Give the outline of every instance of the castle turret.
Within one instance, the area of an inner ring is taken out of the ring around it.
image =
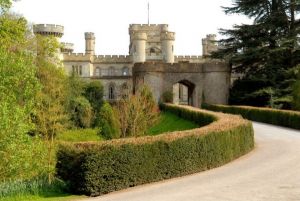
[[[44,36],[53,36],[57,38],[58,40],[63,36],[64,32],[64,27],[60,25],[48,24],[37,24],[33,26],[33,30],[34,34],[38,34]]]
[[[211,55],[211,53],[218,50],[218,47],[216,41],[216,35],[214,34],[209,34],[205,37],[207,38],[202,39],[203,52],[203,56],[207,56]]]
[[[73,53],[74,49],[74,44],[72,43],[68,43],[62,42],[61,45],[61,52],[64,53]]]
[[[132,44],[131,51],[130,51],[133,56],[133,62],[136,63],[141,62],[145,62],[146,60],[146,47],[147,35],[146,33],[136,32],[138,33],[133,33],[132,38]]]
[[[90,32],[86,32],[85,34],[86,54],[95,55],[95,37],[94,33]]]
[[[54,36],[56,38],[57,42],[60,42],[60,38],[63,36],[64,32],[64,27],[60,25],[48,24],[37,24],[33,26],[33,31],[35,35],[39,35],[47,37],[48,36]],[[61,59],[62,59],[62,57],[61,52],[59,47],[57,50],[57,57]],[[38,49],[39,52],[39,47]],[[39,46],[39,44],[37,45]]]
[[[162,46],[162,50],[163,58],[164,62],[169,63],[174,63],[174,49],[175,33],[173,32],[162,32],[161,35]]]

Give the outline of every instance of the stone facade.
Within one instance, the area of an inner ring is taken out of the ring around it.
[[[60,51],[60,56],[67,74],[76,73],[81,77],[88,80],[99,80],[103,83],[104,89],[104,98],[110,101],[114,101],[123,96],[124,90],[129,91],[134,91],[142,83],[147,84],[151,89],[157,101],[160,101],[163,93],[167,91],[172,91],[174,95],[173,99],[174,103],[198,106],[203,102],[226,104],[230,85],[230,68],[225,62],[211,60],[206,57],[218,48],[215,42],[215,35],[209,35],[202,40],[203,52],[203,56],[175,56],[174,51],[175,33],[168,31],[168,24],[131,24],[129,27],[130,43],[129,48],[129,55],[95,55],[95,44],[96,38],[94,33],[89,32],[85,33],[85,39],[86,49],[85,53],[73,53],[73,43],[62,43],[62,47]],[[34,25],[34,33],[44,35],[52,35],[59,39],[63,34],[63,27],[58,25],[40,25]]]

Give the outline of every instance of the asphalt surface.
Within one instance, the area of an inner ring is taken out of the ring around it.
[[[218,168],[203,172],[183,177],[140,186],[108,194],[103,196],[81,200],[82,201],[300,201],[300,132],[295,130],[259,123],[253,123],[255,134],[256,146],[254,150],[248,154],[228,164]]]

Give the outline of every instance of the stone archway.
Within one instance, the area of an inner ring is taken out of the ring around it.
[[[187,80],[182,80],[174,84],[173,85],[173,103],[176,104],[185,105],[189,105],[193,106],[193,102],[195,89],[195,84]]]

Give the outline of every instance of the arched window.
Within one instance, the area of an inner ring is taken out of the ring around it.
[[[122,72],[123,77],[124,76],[128,76],[129,74],[129,68],[127,67],[123,67]]]
[[[109,94],[108,96],[109,100],[114,100],[115,98],[115,86],[112,82],[109,86],[108,90]]]
[[[98,76],[100,76],[100,68],[98,66],[95,71],[95,75]]]
[[[150,54],[153,54],[151,53],[155,54],[155,48],[151,48],[150,50]]]
[[[109,67],[108,71],[108,75],[111,76],[113,76],[115,74],[115,70],[114,67],[110,66],[112,67]]]
[[[80,64],[79,69],[79,75],[82,75],[82,66]]]

